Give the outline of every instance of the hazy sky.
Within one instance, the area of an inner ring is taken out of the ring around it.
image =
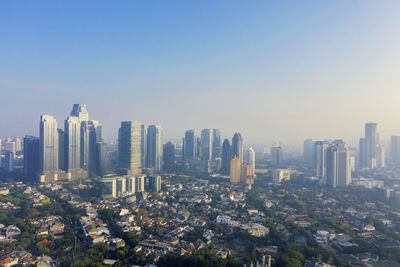
[[[41,114],[55,115],[61,127],[74,103],[87,103],[90,117],[103,123],[104,135],[115,138],[121,120],[139,120],[147,124],[155,123],[163,125],[167,137],[181,137],[187,128],[220,128],[224,136],[230,136],[238,130],[248,142],[268,142],[272,141],[295,142],[311,137],[315,139],[332,138],[354,139],[362,135],[365,121],[376,121],[382,137],[400,134],[400,1],[236,1],[232,0],[186,1],[145,0],[115,1],[26,1],[0,0],[0,137],[29,134],[38,135],[38,122]]]

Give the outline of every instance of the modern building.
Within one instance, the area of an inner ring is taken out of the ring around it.
[[[24,173],[26,178],[35,178],[38,176],[40,167],[39,158],[40,139],[36,137],[30,136],[28,136],[28,135],[24,137],[24,146],[23,144],[24,150]]]
[[[211,129],[203,129],[201,130],[200,149],[200,155],[202,160],[204,161],[208,161],[212,160],[213,144],[213,130]]]
[[[236,157],[235,157],[231,159],[230,164],[230,182],[233,183],[238,183],[240,182],[241,174],[241,166],[240,159]]]
[[[255,177],[255,152],[253,148],[251,147],[247,149],[245,155],[245,162],[249,164],[251,169],[251,174],[250,172],[251,177]]]
[[[92,177],[104,175],[100,169],[101,164],[100,160],[105,159],[103,155],[98,154],[100,153],[105,153],[100,149],[99,151],[99,145],[105,147],[105,151],[107,148],[107,144],[103,141],[102,136],[102,126],[99,121],[93,120],[88,122],[89,130],[89,142],[88,165],[89,175]],[[107,153],[107,151],[104,152]]]
[[[89,115],[85,104],[74,104],[73,107],[72,112],[71,110],[70,116],[77,117],[81,122],[84,121],[89,121]]]
[[[303,146],[303,161],[307,163],[313,163],[313,157],[314,143],[315,143],[312,139],[308,139],[304,141]]]
[[[146,128],[144,124],[142,124],[141,129],[141,167],[142,169],[146,168],[146,162],[147,144],[147,133]]]
[[[351,172],[349,151],[344,143],[334,143],[329,146],[327,150],[327,185],[333,188],[346,186],[351,183]]]
[[[137,121],[122,121],[119,129],[118,144],[118,166],[119,168],[128,172],[131,174],[137,174],[141,172],[141,165],[142,161],[141,152],[142,148],[141,144],[142,136],[142,123]]]
[[[163,169],[164,171],[171,172],[175,171],[175,144],[174,144],[171,142],[167,142],[163,147],[163,162],[164,160]]]
[[[375,123],[366,123],[365,126],[365,167],[368,168],[375,168],[376,166],[376,147],[378,142],[377,137],[377,124]]]
[[[161,176],[155,175],[153,175],[148,177],[148,182],[149,188],[147,189],[151,192],[160,192],[161,190]]]
[[[221,174],[228,175],[230,174],[230,163],[232,158],[231,153],[231,147],[228,139],[225,139],[222,146],[222,161]]]
[[[328,142],[324,141],[318,141],[314,143],[313,150],[313,163],[314,175],[317,177],[322,178],[326,178],[326,170],[327,160],[326,155],[328,146],[329,146]]]
[[[70,116],[65,120],[64,132],[65,132],[64,146],[65,160],[65,170],[68,171],[78,169],[80,169],[81,165],[80,157],[81,153],[80,146],[81,148],[81,123],[78,117]]]
[[[282,148],[280,146],[276,145],[271,148],[271,162],[272,166],[276,167],[281,166],[282,162]]]
[[[58,171],[58,138],[57,123],[56,119],[52,116],[48,115],[42,115],[40,121],[40,142],[39,153],[40,169],[40,173],[51,172]]]
[[[212,135],[213,133],[212,142],[212,159],[220,158],[221,156],[221,133],[219,129],[212,129]]]
[[[290,181],[291,170],[289,169],[276,169],[272,171],[272,176],[274,184],[275,183],[281,183],[283,181]]]
[[[242,162],[243,164],[243,158],[244,154],[243,147],[243,139],[240,133],[235,133],[232,139],[232,146],[231,148],[232,158],[236,157],[239,158],[241,164]]]
[[[65,162],[66,164],[65,155],[66,157],[65,148],[65,132],[61,129],[57,129],[58,137],[58,168],[61,170],[65,170]]]
[[[148,127],[147,136],[147,165],[146,163],[147,168],[150,168],[157,172],[162,170],[163,160],[162,155],[163,157],[163,130],[161,126],[159,125],[151,125]]]
[[[376,167],[379,168],[384,168],[386,167],[385,162],[385,150],[383,146],[381,145],[377,145],[376,148]]]
[[[99,176],[106,175],[108,171],[108,158],[107,147],[107,143],[103,141],[97,143],[97,153],[98,158],[96,161],[96,176]]]
[[[189,160],[193,160],[197,157],[196,154],[196,143],[197,143],[196,139],[196,135],[194,130],[188,130],[185,132],[185,136],[183,142],[183,156],[184,160],[188,161]]]
[[[391,136],[391,144],[390,157],[390,161],[393,167],[398,168],[400,167],[400,136]]]
[[[12,151],[6,150],[3,153],[3,157],[1,159],[1,165],[2,169],[6,170],[7,171],[12,171],[14,167],[14,156]]]
[[[359,152],[358,154],[359,158],[358,165],[359,169],[363,169],[366,168],[366,163],[365,142],[365,138],[360,138],[359,143]]]
[[[14,160],[16,156],[16,150],[17,152],[16,146],[16,142],[12,141],[8,141],[4,144],[5,150],[6,151],[8,151],[12,153],[11,156],[12,154],[13,160]]]

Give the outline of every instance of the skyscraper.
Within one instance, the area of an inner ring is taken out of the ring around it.
[[[12,153],[13,154],[10,154],[13,158],[14,161],[16,154],[17,149],[16,151],[16,142],[12,141],[7,141],[5,144],[5,151],[8,151]]]
[[[78,117],[70,116],[65,120],[64,132],[65,132],[64,146],[65,144],[65,170],[69,171],[70,170],[80,169],[81,163],[80,159],[81,153],[80,147],[81,145],[81,124]]]
[[[99,148],[98,144],[100,143],[104,146],[105,144],[105,149],[107,149],[107,144],[103,142],[102,135],[102,126],[99,121],[93,120],[88,122],[89,137],[88,144],[88,156],[87,154],[88,160],[88,168],[90,176],[92,177],[100,175],[99,170],[99,165],[102,164],[98,161],[103,158],[98,154],[102,152]]]
[[[154,192],[160,192],[161,190],[161,176],[157,175],[153,175],[148,177],[148,190]]]
[[[97,143],[97,152],[96,154],[98,158],[97,157],[96,164],[96,175],[101,176],[106,174],[108,169],[108,160],[107,147],[107,143],[103,141]]]
[[[376,166],[376,155],[377,135],[376,129],[378,124],[374,123],[366,123],[365,126],[365,152],[366,168],[375,168]]]
[[[282,148],[279,146],[277,145],[271,148],[271,162],[272,166],[278,167],[279,166],[282,164]]]
[[[85,104],[74,104],[73,107],[72,112],[71,110],[70,116],[77,117],[78,117],[79,121],[89,121],[89,115]]]
[[[48,115],[42,115],[40,121],[40,146],[39,151],[40,169],[40,173],[58,171],[58,140],[57,123],[56,119],[52,116]]]
[[[219,129],[212,129],[213,136],[212,143],[212,157],[213,159],[220,158],[221,156],[221,134]]]
[[[229,175],[230,171],[230,162],[232,157],[231,154],[231,147],[228,139],[225,139],[222,146],[222,164],[221,173],[225,175]]]
[[[235,133],[232,139],[232,158],[237,157],[240,161],[241,165],[243,162],[243,139],[240,133]]]
[[[213,149],[212,147],[213,143],[213,133],[212,129],[202,129],[201,132],[200,147],[201,159],[205,161],[208,161],[212,159],[212,155]]]
[[[20,138],[18,137],[16,137],[15,140],[16,152],[21,151],[22,149],[22,143]]]
[[[379,168],[384,168],[386,167],[385,162],[385,150],[383,146],[379,145],[377,145],[376,150],[376,167]]]
[[[192,160],[196,158],[196,135],[194,130],[187,130],[185,133],[184,141],[184,145],[183,150],[184,150],[183,154],[184,160]]]
[[[241,174],[241,166],[240,159],[236,157],[235,157],[231,159],[230,164],[230,182],[233,183],[238,183],[240,182]]]
[[[359,169],[362,169],[366,167],[366,163],[365,142],[365,138],[360,138],[359,143],[359,155],[358,153],[359,159]]]
[[[118,148],[118,164],[120,169],[128,170],[132,173],[140,173],[141,163],[141,154],[142,146],[141,148],[142,132],[142,123],[137,121],[122,121],[119,129]]]
[[[153,168],[156,173],[162,169],[163,159],[162,160],[163,152],[163,130],[161,126],[157,125],[151,125],[148,127],[147,138],[147,165],[146,163],[147,168]]]
[[[164,144],[163,151],[163,159],[164,163],[163,166],[163,170],[168,171],[166,172],[171,172],[175,171],[175,144],[174,144],[171,142],[166,142],[168,143]]]
[[[253,148],[251,147],[246,150],[245,158],[245,162],[249,164],[250,166],[250,175],[253,177],[255,177],[255,152]]]
[[[313,147],[313,159],[314,175],[317,177],[322,178],[326,178],[326,172],[327,160],[326,155],[328,146],[328,142],[324,141],[316,141]]]
[[[39,155],[40,139],[36,137],[30,136],[25,136],[23,140],[24,140],[24,173],[27,178],[31,178],[36,177],[39,173]]]
[[[314,143],[315,143],[312,139],[308,139],[304,141],[303,146],[303,158],[304,162],[308,163],[312,163],[313,161],[313,153]]]
[[[61,170],[65,170],[65,155],[66,157],[65,148],[65,132],[61,129],[57,129],[58,139],[58,168]]]
[[[343,186],[347,186],[351,181],[351,173],[350,162],[349,157],[350,159],[349,153],[343,141],[342,143],[335,143],[329,146],[327,150],[327,183],[329,186],[334,188]]]
[[[391,136],[391,148],[390,152],[391,162],[393,167],[398,168],[400,167],[400,136]]]
[[[147,133],[146,128],[144,124],[142,124],[141,129],[141,167],[142,169],[146,168],[146,163],[147,145]]]

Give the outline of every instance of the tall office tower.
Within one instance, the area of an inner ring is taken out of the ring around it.
[[[232,158],[236,157],[239,158],[241,165],[243,162],[243,143],[243,139],[240,133],[235,133],[232,139],[232,149],[231,147]]]
[[[253,148],[251,147],[246,150],[245,158],[245,162],[249,164],[250,166],[250,173],[251,177],[255,177],[255,152]]]
[[[376,166],[376,155],[377,135],[376,129],[378,124],[374,123],[366,123],[365,126],[365,152],[366,168],[375,168]]]
[[[308,139],[304,141],[303,146],[303,161],[307,163],[312,163],[313,161],[313,155],[314,143],[315,143],[312,139]]]
[[[108,160],[107,147],[107,143],[103,141],[96,143],[97,147],[97,151],[96,156],[98,157],[96,160],[96,175],[98,176],[102,176],[106,174],[108,170]]]
[[[228,139],[225,139],[222,146],[222,164],[221,173],[225,175],[229,175],[230,171],[230,163],[232,158],[231,153],[231,147]]]
[[[56,119],[52,116],[48,115],[42,115],[40,121],[40,147],[39,151],[40,161],[40,173],[58,171],[58,140],[57,123]]]
[[[221,134],[219,129],[212,129],[213,138],[212,141],[212,159],[220,158],[221,156]]]
[[[201,159],[205,161],[208,161],[212,159],[212,155],[213,149],[212,147],[213,143],[213,133],[212,129],[203,129],[201,130],[200,149]]]
[[[141,143],[142,123],[137,121],[123,121],[119,129],[118,148],[118,162],[119,168],[123,169],[128,170],[133,173],[140,173],[141,163],[142,158],[141,157]]]
[[[183,154],[184,160],[194,160],[196,157],[196,135],[194,130],[188,130],[185,132],[184,143]]]
[[[24,146],[23,144],[24,150],[24,171],[25,177],[27,177],[31,178],[36,177],[39,173],[39,155],[40,139],[36,137],[30,136],[29,137],[28,135],[24,137]]]
[[[16,153],[16,143],[12,141],[7,141],[5,144],[5,151],[7,151],[12,152],[13,160],[15,159]]]
[[[142,169],[146,168],[146,162],[147,144],[147,133],[146,128],[144,124],[142,124],[141,129],[141,167]]]
[[[161,176],[157,175],[153,175],[148,177],[148,187],[149,191],[156,192],[160,192],[161,190]]]
[[[231,159],[230,164],[230,182],[233,183],[238,183],[240,182],[241,172],[241,166],[240,159],[236,157],[235,157]]]
[[[0,154],[2,150],[2,140],[0,138]]]
[[[12,151],[7,150],[3,152],[3,158],[1,158],[1,166],[4,170],[8,171],[12,171],[13,170],[14,162],[14,156]]]
[[[143,175],[139,175],[135,177],[136,179],[135,178],[136,185],[135,183],[136,192],[144,192],[145,188],[145,176]]]
[[[22,142],[20,138],[18,137],[15,138],[16,152],[21,151],[22,151]]]
[[[196,137],[196,158],[201,158],[201,141],[200,137]]]
[[[339,144],[333,144],[328,147],[327,152],[327,184],[331,187],[335,188],[338,187],[347,186],[351,181],[351,173],[350,162],[349,157],[350,159],[349,153],[344,143]]]
[[[88,134],[88,142],[84,141],[82,142],[83,138],[81,138],[81,144],[88,143],[87,148],[88,150],[87,154],[85,153],[86,149],[83,150],[81,149],[82,154],[88,159],[81,161],[81,163],[87,162],[88,164],[87,168],[91,177],[102,175],[99,172],[99,161],[101,158],[99,155],[100,150],[97,144],[103,142],[102,135],[102,126],[99,121],[93,120],[91,121],[82,123],[82,130],[87,124]],[[105,143],[105,149],[108,147]],[[82,167],[85,164],[81,164]]]
[[[77,117],[79,118],[79,121],[89,121],[89,115],[85,104],[74,104],[73,107],[72,112],[71,110],[70,116]]]
[[[391,163],[393,167],[398,168],[400,167],[400,136],[391,136],[391,149],[390,153]]]
[[[359,169],[367,168],[366,167],[366,163],[365,142],[365,138],[360,138],[359,143],[359,154],[358,152],[359,160],[359,165],[358,163]]]
[[[163,169],[164,171],[171,172],[175,171],[175,144],[174,144],[171,142],[167,142],[163,147],[163,162],[164,160]]]
[[[65,132],[61,129],[57,129],[58,139],[58,168],[62,170],[65,170]]]
[[[148,127],[147,138],[147,165],[146,163],[147,168],[153,168],[156,173],[162,169],[163,159],[162,160],[163,152],[163,130],[161,126],[157,125],[151,125]]]
[[[89,160],[90,142],[89,144],[90,138],[90,131],[91,126],[90,126],[88,121],[83,121],[81,122],[80,131],[80,168],[87,170],[89,169]]]
[[[379,145],[377,145],[376,150],[376,167],[379,168],[385,168],[385,150],[383,146]]]
[[[317,177],[322,178],[326,178],[326,170],[327,160],[326,156],[328,145],[329,144],[325,141],[316,141],[313,147],[313,159],[314,175]]]
[[[68,171],[78,169],[80,169],[81,163],[80,159],[81,153],[80,147],[81,143],[81,124],[78,117],[70,116],[65,120],[64,132],[65,132],[64,146],[65,160],[65,170]]]
[[[271,162],[272,166],[278,167],[279,166],[282,164],[282,149],[281,147],[276,145],[277,146],[272,147],[271,150]]]

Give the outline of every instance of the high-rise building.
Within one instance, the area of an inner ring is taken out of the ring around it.
[[[1,166],[4,170],[8,171],[12,171],[14,166],[14,156],[12,151],[7,150],[3,152],[3,158],[1,158]]]
[[[65,170],[65,155],[66,157],[65,148],[65,132],[61,129],[57,129],[58,139],[58,168],[61,170]]]
[[[307,163],[312,163],[313,161],[313,155],[314,143],[315,143],[312,139],[308,139],[304,141],[303,146],[303,161]]]
[[[232,156],[231,155],[231,147],[228,139],[225,139],[222,146],[222,164],[221,173],[225,175],[229,175],[230,171],[230,164]]]
[[[144,124],[142,124],[141,129],[141,167],[142,169],[146,168],[146,162],[147,144],[147,133],[146,128]]]
[[[202,129],[201,132],[200,147],[201,159],[204,161],[208,161],[212,159],[212,155],[213,149],[212,144],[213,146],[213,133],[212,129]]]
[[[359,155],[358,153],[359,159],[359,165],[358,163],[359,169],[367,168],[366,167],[366,163],[365,142],[365,138],[360,138],[359,143]]]
[[[175,144],[174,144],[171,142],[167,142],[163,147],[163,162],[164,160],[163,169],[164,171],[171,172],[175,171]]]
[[[390,155],[391,163],[393,167],[398,168],[400,167],[400,136],[391,136],[391,146]]]
[[[375,168],[376,166],[376,147],[378,142],[377,141],[377,133],[376,128],[377,130],[377,124],[375,123],[366,123],[365,126],[365,152],[366,168]]]
[[[80,147],[81,145],[81,123],[78,117],[70,116],[65,120],[64,132],[65,132],[64,146],[65,144],[65,170],[69,171],[72,170],[80,169],[81,163],[80,159],[81,153]]]
[[[183,149],[183,154],[184,160],[193,160],[197,157],[196,154],[196,135],[194,130],[187,130],[185,133]]]
[[[39,148],[40,156],[40,173],[58,171],[58,140],[57,123],[56,119],[52,116],[48,115],[42,115],[40,121],[40,150]]]
[[[335,143],[330,145],[327,150],[327,183],[329,186],[334,188],[339,187],[346,186],[351,183],[351,175],[350,158],[349,153],[344,143]]]
[[[24,140],[24,173],[27,178],[32,178],[36,177],[39,173],[39,155],[40,139],[36,137],[30,136],[25,136],[23,140]]]
[[[89,121],[83,121],[81,122],[80,131],[80,168],[84,169],[85,170],[89,170],[89,164],[90,144],[90,134],[92,126],[90,124],[89,126]]]
[[[162,160],[163,152],[163,130],[161,126],[157,125],[151,125],[148,127],[147,136],[147,165],[146,163],[147,168],[151,168],[156,172],[161,171],[162,169],[163,159]]]
[[[88,154],[87,156],[88,160],[88,164],[89,176],[93,177],[101,175],[100,166],[102,163],[98,162],[104,157],[99,155],[99,152],[106,153],[107,145],[102,138],[102,126],[99,121],[93,120],[88,122],[89,137],[88,144]],[[105,152],[100,151],[98,143],[102,146],[106,145],[105,146]],[[82,148],[81,151],[82,153]]]
[[[233,183],[238,183],[240,182],[241,174],[241,166],[240,159],[236,157],[235,157],[231,159],[230,164],[230,182]]]
[[[243,155],[244,157],[243,148],[243,139],[240,133],[235,133],[232,139],[232,146],[231,148],[232,158],[237,157],[240,161],[240,163],[243,163]]]
[[[153,175],[148,177],[148,182],[149,187],[148,190],[154,192],[160,192],[161,190],[161,176],[157,175]]]
[[[379,168],[385,168],[385,150],[383,146],[379,145],[377,145],[376,150],[376,167]]]
[[[108,170],[108,160],[107,147],[107,143],[103,141],[97,143],[97,152],[96,154],[98,158],[97,157],[96,164],[96,174],[97,176],[101,176],[106,174]]]
[[[12,141],[7,141],[5,144],[5,151],[13,152],[12,153],[13,161],[15,158],[17,149],[16,151],[16,142]]]
[[[327,159],[326,155],[328,146],[328,142],[324,141],[316,141],[313,147],[313,159],[314,175],[317,177],[322,178],[326,178],[326,173]]]
[[[251,177],[255,177],[255,152],[253,148],[251,147],[246,150],[245,158],[245,162],[249,164],[251,172],[250,173]]]
[[[18,137],[16,137],[15,140],[16,148],[16,152],[21,151],[22,151],[22,142],[20,138]]]
[[[282,162],[282,148],[280,146],[276,145],[271,148],[271,164],[276,167],[281,166]]]
[[[141,147],[142,133],[142,123],[137,121],[123,121],[119,129],[118,146],[118,164],[120,169],[128,170],[132,173],[140,173],[141,163],[142,160],[141,155],[142,145]]]
[[[213,159],[220,158],[221,156],[221,134],[219,129],[212,129],[213,138],[212,141],[212,157]]]
[[[89,115],[85,104],[74,104],[73,107],[72,112],[71,110],[70,116],[77,117],[78,117],[79,121],[89,121]]]

